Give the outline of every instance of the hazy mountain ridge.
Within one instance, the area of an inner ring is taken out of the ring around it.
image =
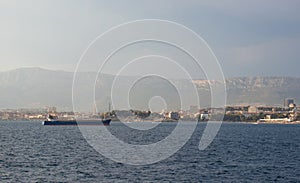
[[[300,78],[284,77],[250,77],[248,78],[245,77],[241,78],[233,78],[226,81],[227,85],[228,95],[228,104],[243,104],[247,103],[251,104],[272,105],[283,105],[284,98],[295,98],[296,102],[299,102],[300,96]]]
[[[64,71],[55,71],[38,68],[22,68],[15,70],[0,72],[0,108],[40,107],[49,106],[56,106],[61,109],[72,109],[72,91],[73,73]],[[290,97],[295,98],[297,102],[299,102],[300,96],[300,78],[284,77],[239,77],[226,79],[227,93],[228,97],[227,102],[229,104],[252,104],[279,105],[283,103],[283,97]],[[194,80],[193,82],[198,88],[200,97],[205,107],[209,102],[208,96],[209,94],[209,84],[218,84],[218,81]],[[82,79],[82,104],[83,108],[90,108],[91,104],[84,103],[85,87],[85,83],[95,82],[96,73],[88,72],[79,74]],[[109,83],[113,80],[113,76],[108,75],[104,75],[102,82],[99,87],[108,93],[110,84]],[[104,96],[98,100],[104,103],[108,96]],[[176,81],[180,83],[180,86],[184,87],[187,85],[182,81]],[[126,78],[124,78],[124,84],[126,84]],[[157,80],[156,84],[161,84]],[[150,82],[149,85],[154,84]]]
[[[235,77],[237,78],[232,78],[226,79],[226,86],[229,87],[241,88],[246,88],[251,89],[251,88],[280,87],[299,87],[300,78],[286,77]],[[195,80],[192,82],[199,87],[205,88],[209,88],[210,83],[211,84],[220,84],[220,81],[197,80]]]
[[[228,87],[247,88],[260,88],[269,87],[267,88],[276,87],[300,87],[299,83],[300,79],[300,78],[282,77],[243,77],[241,78],[235,78],[227,79],[226,82]]]

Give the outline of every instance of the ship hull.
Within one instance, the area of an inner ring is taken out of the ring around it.
[[[45,121],[41,124],[44,125],[58,126],[61,125],[72,125],[70,126],[75,125],[100,125],[109,126],[111,121],[111,119],[107,119],[103,120],[77,120],[79,121],[73,120],[59,120],[49,121]]]

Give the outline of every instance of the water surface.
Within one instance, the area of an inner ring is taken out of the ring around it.
[[[198,144],[205,124],[199,124],[191,139],[184,147],[171,157],[156,164],[141,166],[131,166],[114,162],[97,153],[85,140],[76,126],[43,126],[37,122],[0,122],[0,182],[127,182],[198,182],[202,181],[219,182],[245,181],[250,182],[285,181],[300,182],[300,125],[261,125],[243,124],[223,123],[220,131],[213,143],[204,151],[198,151]],[[172,123],[165,123],[147,132],[127,129],[119,123],[112,122],[112,126],[108,127],[110,131],[124,141],[135,144],[148,144],[160,140],[169,134],[174,128],[176,124]]]

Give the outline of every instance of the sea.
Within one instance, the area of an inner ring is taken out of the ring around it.
[[[0,123],[0,182],[119,182],[276,182],[300,182],[300,125],[229,123],[223,123],[215,139],[205,150],[199,150],[198,145],[206,123],[199,123],[189,141],[178,151],[173,155],[166,159],[156,163],[147,165],[129,165],[115,162],[103,156],[87,143],[77,126],[42,126],[40,122],[27,122],[8,121]],[[139,130],[131,129],[119,122],[112,122],[108,128],[110,132],[125,142],[135,144],[147,144],[158,141],[164,138],[173,131],[177,123],[162,123],[150,130]]]

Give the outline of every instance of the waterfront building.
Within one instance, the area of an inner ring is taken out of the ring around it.
[[[249,114],[257,114],[258,112],[258,111],[257,107],[253,106],[249,106],[248,111]]]
[[[284,102],[284,107],[289,107],[290,104],[294,104],[295,102],[293,98],[286,98]]]
[[[178,120],[179,118],[180,117],[178,112],[170,112],[169,111],[168,116],[169,119]]]

